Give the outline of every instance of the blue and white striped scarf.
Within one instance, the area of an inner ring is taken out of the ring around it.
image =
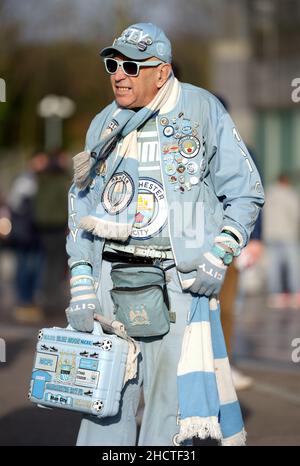
[[[99,199],[97,205],[93,207],[87,216],[81,218],[79,226],[99,237],[124,241],[130,236],[135,220],[139,181],[138,163],[137,129],[147,122],[151,116],[160,110],[167,104],[175,106],[179,83],[172,73],[169,78],[157,93],[150,103],[136,112],[132,110],[113,105],[110,113],[103,119],[100,139],[92,150],[79,153],[73,158],[74,164],[74,181],[81,189],[85,189],[91,180],[91,173],[96,164],[105,159],[108,155],[113,158],[110,180],[107,181],[106,194],[108,207]],[[108,127],[103,126],[109,121]]]
[[[186,329],[184,335],[181,354],[177,372],[179,407],[179,420],[180,430],[175,440],[180,443],[187,439],[197,437],[204,439],[209,437],[219,440],[222,445],[245,445],[246,437],[240,407],[232,380],[230,366],[227,353],[220,318],[220,309],[219,302],[213,298],[209,299],[203,296],[198,296],[193,298]]]

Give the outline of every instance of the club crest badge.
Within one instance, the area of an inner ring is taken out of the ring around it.
[[[72,383],[74,378],[76,366],[76,354],[74,353],[61,353],[58,363],[58,365],[56,375],[57,381],[64,383]]]
[[[103,192],[101,201],[104,208],[107,213],[111,215],[115,215],[120,213],[125,210],[132,200],[134,195],[134,184],[132,179],[128,173],[124,172],[119,172],[114,175],[109,181],[106,186]]]
[[[196,156],[199,152],[201,145],[199,139],[194,136],[185,136],[179,139],[179,151],[182,156],[188,158],[192,158]]]
[[[135,221],[131,234],[131,238],[143,240],[151,238],[159,234],[166,224],[167,220],[167,208],[165,199],[165,195],[162,184],[151,178],[145,177],[141,177],[139,180],[139,186],[137,206]]]

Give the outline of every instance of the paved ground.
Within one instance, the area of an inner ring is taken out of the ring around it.
[[[237,314],[235,346],[235,364],[247,374],[253,376],[255,382],[252,388],[238,393],[244,415],[248,437],[248,445],[300,445],[300,362],[292,362],[293,340],[300,337],[300,310],[285,309],[280,311],[266,309],[264,295],[262,295],[244,298]],[[0,315],[0,337],[6,341],[6,363],[0,363],[0,445],[74,445],[81,415],[61,410],[52,411],[38,408],[27,401],[27,393],[38,329],[42,326],[65,326],[64,314],[50,317],[43,324],[35,326],[22,326],[14,322],[11,316],[13,297],[9,281],[4,280],[10,277],[5,276],[2,281]]]

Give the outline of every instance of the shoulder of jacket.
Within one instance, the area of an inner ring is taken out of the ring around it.
[[[204,107],[206,107],[208,112],[213,114],[219,118],[228,113],[227,112],[223,105],[220,101],[214,94],[207,90],[203,88],[187,83],[181,83],[182,92],[184,97],[191,100],[198,105],[200,104]]]

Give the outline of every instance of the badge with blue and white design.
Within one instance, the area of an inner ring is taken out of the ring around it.
[[[189,161],[186,167],[188,173],[192,175],[196,173],[198,170],[198,166],[196,162],[191,161],[190,163]]]
[[[134,195],[135,189],[133,181],[131,177],[128,173],[124,172],[118,172],[111,178],[105,187],[104,191],[103,191],[101,200],[103,207],[107,213],[111,215],[115,215],[121,213],[130,203]]]
[[[199,139],[193,136],[185,136],[179,139],[179,151],[182,156],[188,158],[192,158],[196,156],[199,152],[201,145]]]
[[[173,135],[174,134],[174,130],[173,126],[169,125],[167,126],[165,126],[163,130],[163,134],[167,137],[169,137]]]
[[[192,133],[192,129],[191,126],[188,125],[183,127],[182,128],[181,130],[183,134],[187,135]]]

